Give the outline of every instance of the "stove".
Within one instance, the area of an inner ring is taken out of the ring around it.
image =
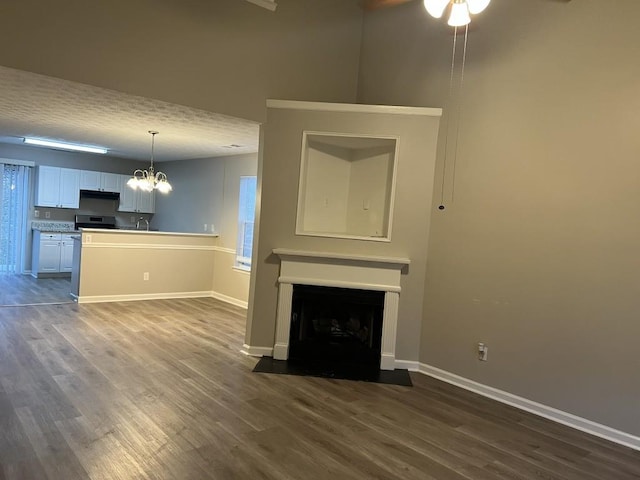
[[[85,215],[75,215],[75,229],[77,230],[81,228],[91,228],[112,229],[116,229],[116,221],[115,216],[86,215]]]

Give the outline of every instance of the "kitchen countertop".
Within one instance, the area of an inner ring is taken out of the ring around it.
[[[166,231],[148,230],[112,229],[81,228],[81,233],[87,232],[109,234],[124,234],[147,235],[162,235],[185,236],[219,237],[219,233],[196,233],[174,232]]]
[[[46,233],[53,233],[72,234],[76,234],[80,233],[80,231],[71,229],[72,230],[64,229],[54,229],[38,227],[32,227],[32,230],[41,231],[39,232]]]
[[[32,221],[31,226],[32,230],[37,230],[41,232],[54,233],[78,233],[78,230],[75,229],[75,222],[53,221]]]

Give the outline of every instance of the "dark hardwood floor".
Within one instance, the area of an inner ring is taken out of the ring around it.
[[[37,279],[29,275],[13,274],[0,274],[0,307],[5,306],[28,305],[59,303],[71,303],[73,301],[70,295],[71,287],[70,277],[46,278],[41,278]]]
[[[244,330],[244,311],[209,298],[184,300],[83,305],[74,304],[0,308],[0,480],[17,479],[371,479],[472,480],[495,479],[599,480],[640,478],[640,453],[562,426],[418,374],[412,374],[414,388],[307,377],[251,373],[257,360],[240,354]]]

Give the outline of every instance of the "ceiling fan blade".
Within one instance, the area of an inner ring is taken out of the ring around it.
[[[382,8],[394,6],[406,3],[413,0],[363,0],[362,5],[365,10],[374,10]]]

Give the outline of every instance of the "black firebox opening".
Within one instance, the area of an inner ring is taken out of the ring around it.
[[[384,299],[384,292],[376,291],[304,285],[294,285],[293,293],[289,351],[289,361],[324,368],[349,368],[378,370],[380,365]]]

